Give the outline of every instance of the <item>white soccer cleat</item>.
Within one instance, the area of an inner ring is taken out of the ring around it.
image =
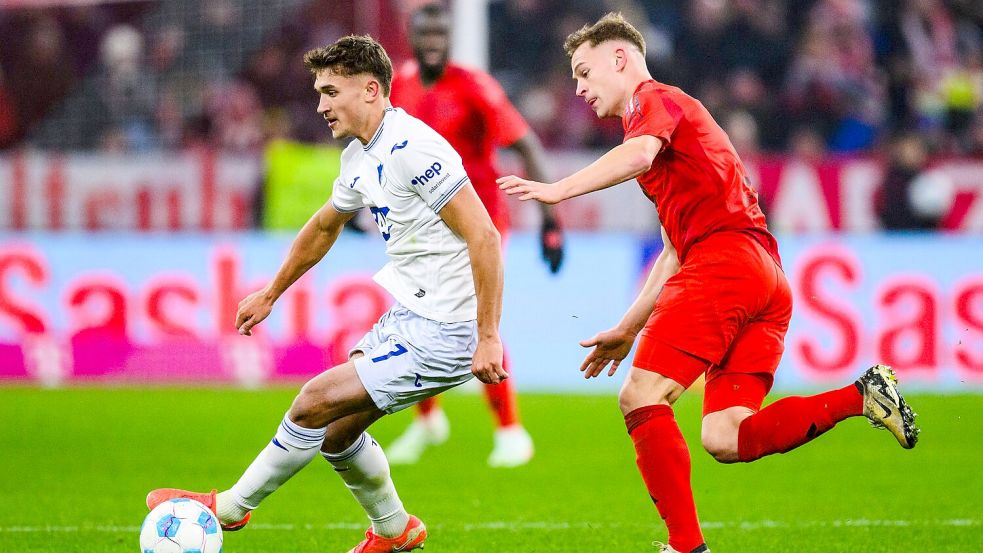
[[[385,451],[390,464],[397,465],[415,464],[419,460],[423,453],[428,447],[443,444],[449,438],[450,430],[449,420],[441,409],[435,408],[428,415],[415,418],[403,434],[394,441]]]
[[[902,447],[909,449],[914,447],[917,443],[920,430],[915,424],[916,414],[904,400],[897,388],[897,379],[892,369],[885,365],[877,365],[871,367],[857,380],[856,385],[862,391],[864,398],[864,414],[875,428],[884,428],[890,431],[896,438]]]
[[[521,425],[517,424],[497,429],[494,435],[494,447],[487,461],[489,466],[497,468],[512,468],[526,464],[532,459],[534,452],[533,442],[530,435]]]

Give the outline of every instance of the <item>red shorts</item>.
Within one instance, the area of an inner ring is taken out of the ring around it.
[[[692,246],[680,271],[668,280],[658,298],[652,314],[642,332],[634,360],[634,366],[663,375],[688,388],[701,374],[706,373],[704,414],[735,406],[744,406],[757,411],[773,382],[773,378],[784,349],[784,341],[792,311],[792,294],[782,269],[761,245],[751,237],[737,232],[720,232]]]

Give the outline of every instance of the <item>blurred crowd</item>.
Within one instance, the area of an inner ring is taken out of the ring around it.
[[[567,34],[609,10],[621,11],[638,24],[648,43],[648,59],[656,79],[679,86],[699,98],[723,124],[741,153],[792,152],[808,155],[878,151],[902,137],[915,136],[932,155],[983,155],[983,3],[978,0],[494,0],[490,1],[490,68],[549,147],[607,146],[621,141],[618,121],[600,124],[576,95],[561,43]],[[185,148],[203,144],[234,151],[253,152],[274,136],[322,142],[327,134],[312,113],[315,102],[301,59],[303,51],[364,27],[358,15],[381,1],[333,0],[251,2],[246,0],[173,0],[101,4],[82,7],[0,9],[0,149],[26,142],[37,147],[121,151]],[[407,9],[418,2],[391,0],[388,10],[374,9],[375,28],[398,60],[410,54],[401,29]]]
[[[494,4],[491,35],[503,39],[491,42],[493,67],[550,145],[569,146],[594,142],[604,145],[618,138],[618,127],[598,132],[588,112],[575,100],[564,53],[558,46],[569,32],[608,9],[622,9],[631,20],[646,22],[639,26],[647,41],[649,63],[657,79],[679,86],[700,99],[726,128],[741,153],[788,151],[848,153],[868,151],[890,143],[893,136],[916,131],[935,153],[983,155],[983,1],[966,0],[706,0],[589,3],[573,11],[569,2],[513,0]],[[542,21],[553,21],[539,33],[525,32]]]

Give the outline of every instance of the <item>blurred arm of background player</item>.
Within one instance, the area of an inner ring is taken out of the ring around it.
[[[652,269],[642,289],[620,322],[612,329],[599,333],[593,337],[580,343],[584,347],[595,347],[588,355],[580,368],[586,378],[597,377],[609,362],[613,363],[607,376],[613,376],[621,361],[628,355],[637,335],[644,327],[654,308],[654,304],[667,280],[680,271],[680,266],[676,250],[668,238],[664,228],[662,228],[663,249],[653,265]]]
[[[561,227],[557,218],[553,207],[544,203],[540,203],[542,221],[540,235],[542,256],[550,270],[554,275],[560,270],[564,255],[564,241]],[[513,150],[520,156],[526,174],[529,179],[535,181],[546,181],[547,177],[545,169],[545,154],[538,136],[530,130],[508,147]]]
[[[264,288],[250,294],[239,303],[235,324],[240,334],[250,336],[252,327],[264,320],[271,313],[274,302],[298,279],[312,267],[320,261],[333,245],[346,223],[353,217],[356,213],[341,213],[332,206],[330,200],[317,211],[298,233],[284,261],[272,281]]]

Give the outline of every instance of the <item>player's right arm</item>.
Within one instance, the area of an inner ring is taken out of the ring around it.
[[[239,303],[236,321],[236,327],[241,335],[251,336],[251,328],[265,319],[270,313],[274,303],[292,284],[323,258],[333,245],[345,225],[355,214],[354,212],[339,212],[330,201],[317,211],[298,233],[283,263],[272,281],[265,287],[249,295]]]
[[[590,339],[581,342],[582,347],[594,347],[583,363],[580,368],[586,378],[597,377],[608,364],[613,363],[607,375],[613,376],[621,361],[628,355],[637,335],[644,327],[654,308],[657,299],[668,279],[680,271],[680,266],[677,253],[663,227],[662,234],[664,247],[654,264],[644,285],[633,303],[615,328],[599,333]]]
[[[609,151],[590,165],[555,183],[536,182],[511,175],[497,179],[500,188],[510,195],[519,195],[519,200],[536,200],[549,204],[554,204],[567,199],[610,187],[638,176],[649,170],[664,144],[661,138],[650,135],[640,135],[631,138]]]

